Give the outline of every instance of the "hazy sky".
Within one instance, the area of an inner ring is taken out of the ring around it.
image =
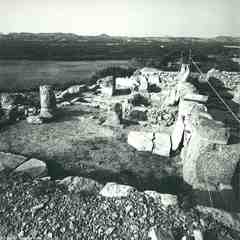
[[[71,32],[84,35],[95,35],[105,33],[112,35],[143,36],[163,36],[167,35],[176,36],[195,36],[210,37],[218,35],[229,35],[240,36],[240,0],[0,0],[0,32],[8,33],[9,32]]]

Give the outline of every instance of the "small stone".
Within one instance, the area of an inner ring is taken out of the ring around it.
[[[130,186],[126,185],[123,185],[115,183],[107,183],[100,192],[100,196],[101,195],[105,197],[111,197],[109,198],[116,197],[114,198],[127,197],[133,190],[134,192],[134,188]]]
[[[112,233],[115,229],[115,227],[109,227],[105,232],[106,235],[108,236],[112,234]]]
[[[53,235],[50,231],[47,235],[48,238],[52,239]]]
[[[28,116],[26,119],[28,123],[38,125],[43,124],[43,119],[39,116]]]
[[[178,203],[178,199],[176,195],[168,194],[160,194],[161,199],[161,203],[166,207],[174,205],[177,205]]]

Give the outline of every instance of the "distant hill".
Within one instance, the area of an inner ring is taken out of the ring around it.
[[[239,42],[240,44],[240,37],[236,37],[226,36],[218,36],[214,38],[216,39],[214,40],[221,42]]]
[[[88,41],[103,40],[101,41],[118,40],[124,40],[130,42],[142,42],[146,41],[147,42],[152,41],[159,42],[157,41],[164,42],[175,42],[179,41],[184,42],[207,42],[211,41],[222,42],[240,42],[240,37],[222,36],[218,36],[214,38],[207,38],[185,37],[173,37],[169,36],[163,37],[128,37],[120,36],[114,37],[104,33],[96,36],[84,36],[71,33],[63,33],[59,32],[55,33],[33,33],[21,32],[19,33],[14,33],[4,34],[0,33],[0,39],[9,40],[33,41],[52,41],[59,42],[68,41],[72,42],[73,41],[77,42]]]

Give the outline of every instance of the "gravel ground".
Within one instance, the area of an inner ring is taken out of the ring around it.
[[[55,181],[50,181],[36,180],[32,181],[24,177],[12,177],[9,179],[1,179],[0,188],[0,239],[25,239],[116,239],[131,239],[133,240],[146,239],[150,228],[156,225],[167,231],[172,231],[176,240],[185,234],[191,234],[192,229],[199,228],[206,232],[214,233],[218,235],[216,239],[209,235],[205,238],[211,240],[218,239],[240,239],[240,233],[235,232],[220,224],[213,220],[210,216],[201,214],[193,208],[186,210],[176,207],[169,207],[165,209],[160,205],[155,202],[153,198],[147,197],[144,193],[136,191],[132,193],[126,198],[105,198],[96,193],[87,191],[80,192],[68,192],[67,188],[59,184]]]

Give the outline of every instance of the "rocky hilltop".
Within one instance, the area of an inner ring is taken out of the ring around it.
[[[1,93],[0,176],[0,202],[0,235],[2,239],[164,239],[203,239],[207,240],[240,239],[240,225],[238,204],[233,203],[239,199],[239,154],[240,140],[239,135],[240,73],[211,70],[207,75],[191,74],[188,65],[182,65],[180,72],[166,72],[151,68],[138,69],[130,78],[114,78],[110,76],[99,80],[93,85],[74,85],[62,91],[56,91],[50,86],[40,86],[40,93]],[[217,95],[208,84],[217,89]],[[231,110],[227,109],[225,103]]]

